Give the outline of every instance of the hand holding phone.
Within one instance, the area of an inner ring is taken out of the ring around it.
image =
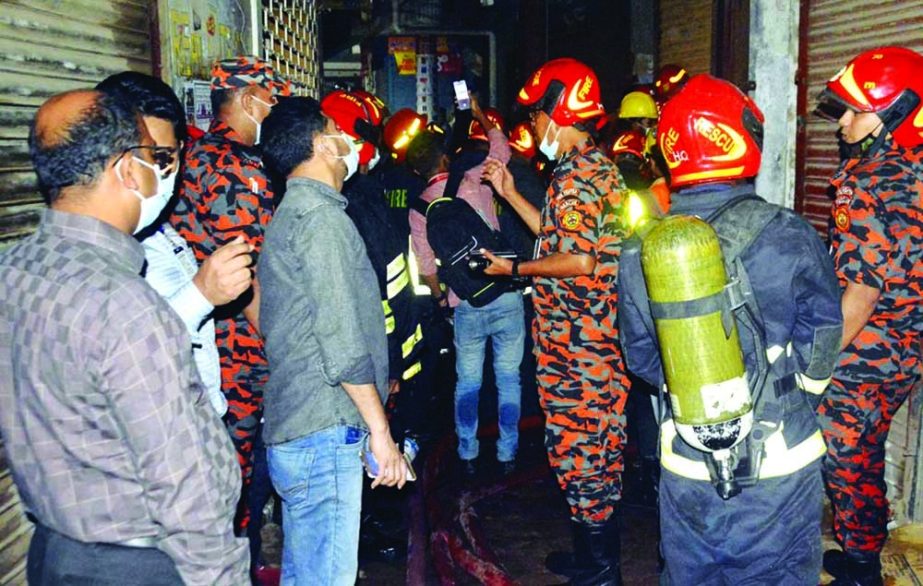
[[[468,90],[466,82],[463,80],[453,82],[453,85],[457,104],[459,110],[469,110],[471,106],[470,96]]]

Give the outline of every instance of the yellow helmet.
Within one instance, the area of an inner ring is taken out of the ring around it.
[[[625,95],[622,100],[619,111],[619,118],[641,118],[658,119],[658,113],[656,104],[652,96],[645,92],[639,91],[634,91]]]

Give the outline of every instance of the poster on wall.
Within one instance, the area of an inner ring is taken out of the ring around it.
[[[415,75],[417,72],[417,58],[416,37],[389,37],[388,42],[388,50],[389,54],[394,56],[398,73],[400,75]]]
[[[461,76],[463,69],[463,63],[461,55],[458,51],[453,49],[446,37],[437,37],[436,42],[436,73],[442,75],[453,77],[457,77]]]
[[[434,55],[429,53],[418,53],[416,63],[416,71],[417,89],[416,94],[417,100],[416,111],[421,114],[426,116],[432,119],[433,113],[433,101],[434,89],[432,76],[434,69]]]
[[[191,81],[184,83],[182,100],[184,105],[187,123],[196,127],[203,131],[207,131],[210,125],[212,119],[212,115],[210,95],[210,83],[203,81]]]

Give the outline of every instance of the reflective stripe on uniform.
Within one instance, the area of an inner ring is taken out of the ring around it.
[[[822,395],[831,382],[831,377],[824,379],[813,379],[801,373],[796,373],[796,380],[799,387],[806,392],[816,395]]]
[[[393,314],[393,310],[391,309],[389,301],[386,299],[382,301],[383,310],[385,317],[385,326],[386,334],[390,334],[394,332],[395,328],[395,318]]]
[[[390,281],[401,274],[405,269],[407,267],[403,253],[389,262],[386,268],[386,280]]]
[[[760,479],[785,476],[795,473],[824,455],[827,449],[820,430],[816,430],[814,434],[792,448],[787,447],[782,434],[784,425],[784,421],[778,431],[769,436],[764,445],[765,453],[760,470]],[[672,444],[677,434],[672,418],[663,423],[661,430],[661,464],[663,468],[677,475],[695,480],[707,481],[711,480],[705,461],[694,460],[673,452]]]
[[[414,364],[406,369],[402,375],[402,380],[409,380],[419,373],[422,369],[421,361],[420,363],[419,361]]]
[[[408,271],[404,270],[393,280],[387,284],[387,293],[388,299],[392,299],[402,291],[410,282],[410,277]]]
[[[421,341],[423,336],[422,332],[422,328],[420,324],[418,324],[415,331],[402,343],[402,357],[407,358],[411,353],[414,347]]]

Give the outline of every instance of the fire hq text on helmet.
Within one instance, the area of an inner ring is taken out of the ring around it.
[[[858,113],[875,113],[881,119],[885,132],[881,132],[865,153],[871,157],[880,149],[889,132],[899,146],[908,148],[923,144],[923,114],[921,100],[923,96],[923,56],[911,50],[901,47],[884,47],[861,53],[830,79],[818,98],[816,113],[826,119],[837,121],[848,109]]]
[[[689,185],[742,179],[754,177],[760,168],[764,117],[755,103],[731,83],[706,74],[695,75],[673,98],[664,105],[658,128],[658,143],[670,173],[670,184],[673,189]]]

